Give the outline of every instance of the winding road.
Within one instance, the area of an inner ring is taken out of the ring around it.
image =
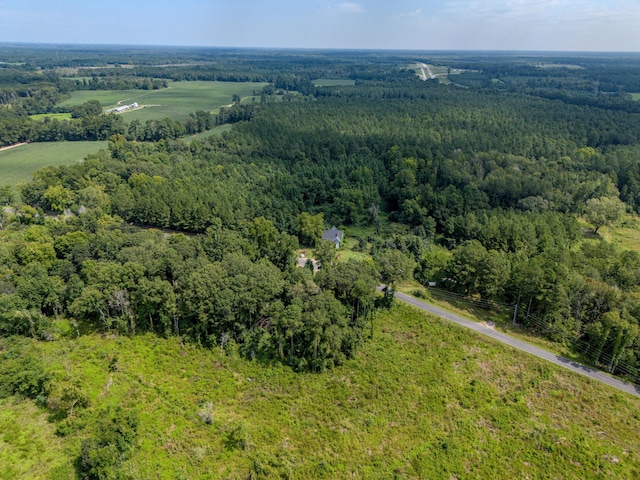
[[[474,322],[400,292],[396,292],[395,296],[398,300],[472,330],[518,349],[534,355],[564,368],[586,376],[600,382],[636,396],[640,398],[640,387],[613,377],[605,373],[542,349],[503,333],[496,331],[488,326]]]

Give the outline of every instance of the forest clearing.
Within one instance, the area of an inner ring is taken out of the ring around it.
[[[98,100],[105,109],[113,108],[124,103],[138,103],[140,108],[124,112],[128,121],[136,120],[143,122],[150,120],[160,120],[167,118],[177,121],[183,120],[191,113],[197,110],[203,110],[216,113],[219,108],[229,104],[233,95],[236,94],[243,98],[252,98],[255,92],[259,92],[266,84],[255,82],[216,82],[194,81],[192,82],[171,82],[167,88],[147,91],[134,90],[78,91],[73,93],[70,99],[63,102],[59,106],[67,106],[80,105],[90,100]]]
[[[550,470],[565,479],[591,478],[594,472],[609,478],[632,478],[637,475],[640,456],[636,418],[640,400],[594,382],[402,305],[377,318],[373,338],[353,360],[324,375],[296,373],[275,363],[247,362],[231,352],[225,353],[150,335],[116,338],[89,336],[27,347],[66,385],[80,385],[92,407],[79,409],[56,427],[62,436],[27,401],[1,400],[0,425],[6,427],[2,460],[11,478],[32,478],[35,473],[69,479],[73,471],[70,460],[79,452],[80,442],[71,432],[88,428],[118,404],[132,408],[138,420],[139,448],[121,468],[131,476],[146,478],[162,471],[160,478],[205,478],[213,474],[226,478],[245,478],[252,473],[267,478],[284,475],[300,478],[386,478],[393,474],[408,477],[435,478],[443,475],[515,478],[522,475],[543,476]],[[7,427],[20,421],[20,435]],[[5,350],[16,347],[0,339]]]
[[[95,153],[107,146],[106,142],[49,142],[43,143],[18,144],[14,146],[20,148],[0,149],[0,164],[1,178],[0,183],[14,186],[19,182],[29,181],[36,170],[49,166],[69,165],[83,160],[88,154]]]

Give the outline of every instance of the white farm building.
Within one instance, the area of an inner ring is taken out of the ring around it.
[[[138,103],[134,102],[133,104],[120,106],[109,111],[112,113],[119,113],[123,112],[127,110],[136,108],[139,106]]]

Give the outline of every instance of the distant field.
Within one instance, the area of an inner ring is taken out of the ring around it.
[[[57,119],[61,120],[66,119],[70,119],[72,114],[68,113],[58,113],[56,114],[42,114],[30,115],[30,118],[35,120],[39,120],[48,117],[52,119]]]
[[[355,80],[345,79],[317,79],[313,81],[314,86],[318,87],[329,86],[351,86],[355,85]]]
[[[69,165],[83,160],[86,155],[96,152],[106,147],[107,142],[46,142],[44,143],[34,143],[0,151],[0,184],[15,184],[20,181],[27,181],[31,179],[32,173],[40,168],[48,166]]]
[[[168,117],[174,120],[183,120],[188,114],[197,110],[215,111],[221,107],[231,104],[233,95],[237,94],[244,99],[260,91],[267,84],[248,82],[221,82],[195,81],[193,82],[179,82],[171,83],[169,88],[157,90],[134,90],[81,91],[72,93],[72,98],[62,103],[61,106],[79,105],[90,100],[98,100],[104,108],[116,107],[119,102],[126,104],[136,102],[145,108],[123,113],[127,121],[136,119],[144,122],[148,120],[157,120]]]
[[[448,66],[418,63],[408,65],[408,68],[415,71],[418,77],[422,78],[423,72],[422,68],[428,80],[432,74],[434,78],[437,78],[439,82],[448,84],[451,83],[448,78],[451,75],[458,75],[467,72],[474,72],[474,70],[452,68]]]
[[[640,101],[640,93],[631,93],[632,99],[635,101]]]
[[[535,65],[539,68],[547,69],[556,68],[565,68],[571,70],[582,70],[586,69],[582,66],[573,64],[563,64],[547,63],[544,63]]]
[[[182,140],[189,142],[195,140],[202,140],[207,138],[211,136],[220,135],[225,132],[232,130],[232,125],[226,124],[214,128],[210,130],[205,131],[198,134],[186,137]]]

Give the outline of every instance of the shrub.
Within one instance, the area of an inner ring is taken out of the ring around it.
[[[200,419],[205,423],[209,425],[213,424],[214,420],[213,413],[213,402],[205,402],[197,414]]]
[[[135,444],[137,433],[138,418],[134,412],[117,407],[113,410],[103,411],[100,415],[93,435],[82,442],[80,456],[77,462],[78,472],[82,478],[101,480],[107,480],[121,478],[119,468],[122,463],[128,459]]]
[[[37,354],[30,349],[28,342],[21,340],[5,342],[6,349],[0,353],[0,398],[17,395],[34,399],[39,398],[45,398],[48,394],[50,386],[50,376]]]

